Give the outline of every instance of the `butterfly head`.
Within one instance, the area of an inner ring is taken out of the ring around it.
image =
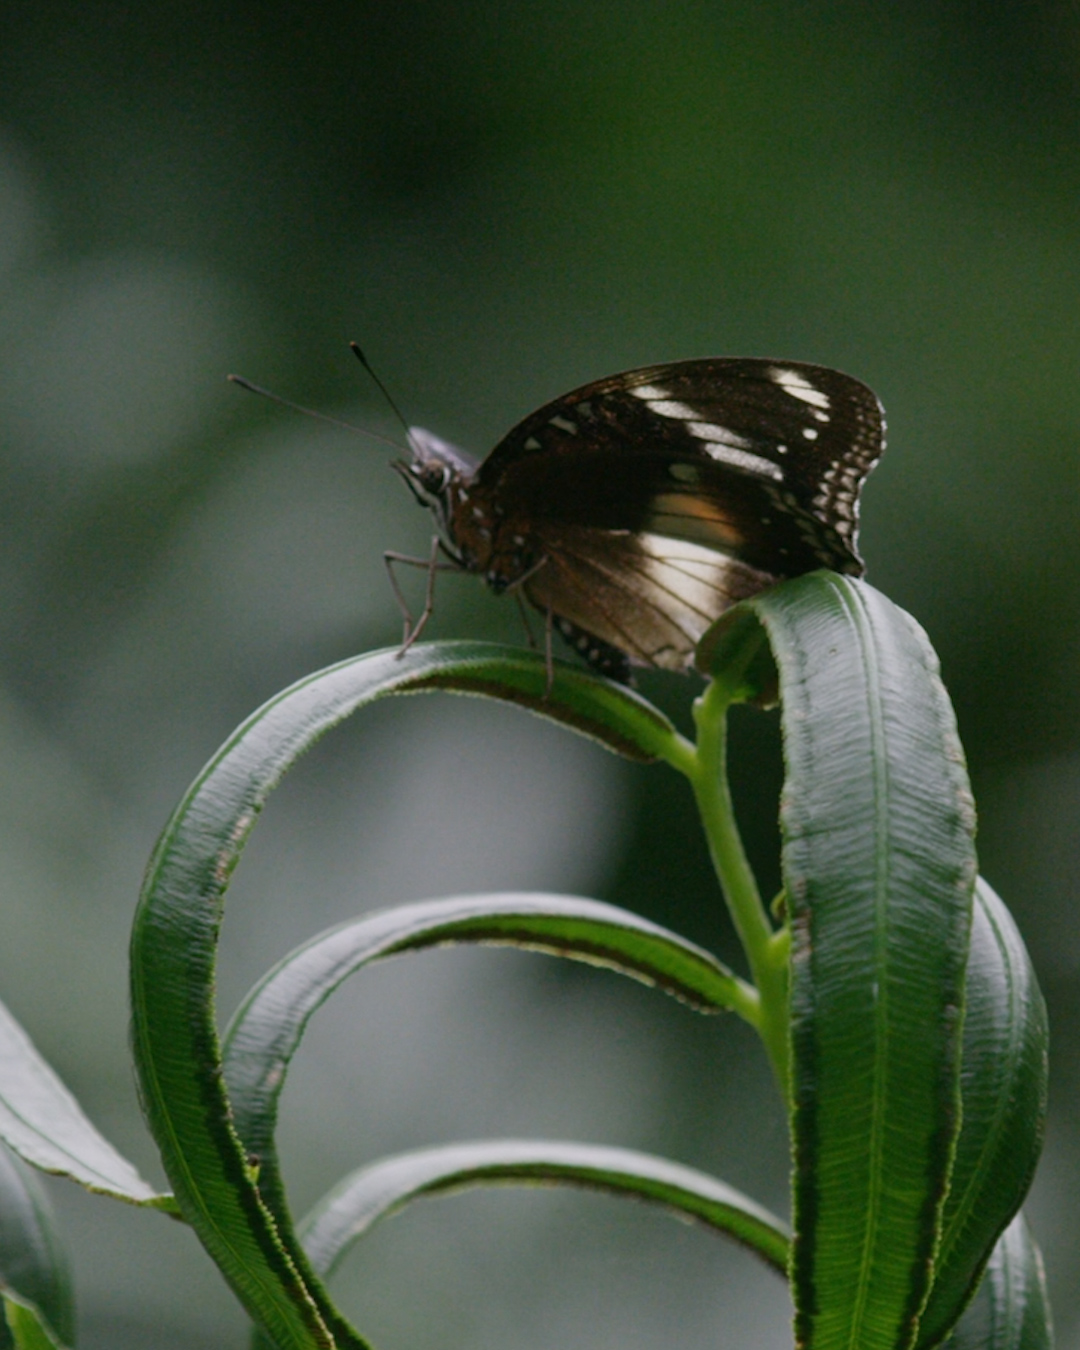
[[[405,481],[418,503],[431,512],[440,534],[456,554],[453,516],[466,486],[476,468],[476,460],[457,447],[422,428],[412,427],[407,434],[412,459],[394,461],[392,466]]]

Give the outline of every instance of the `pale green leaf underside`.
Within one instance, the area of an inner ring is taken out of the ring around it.
[[[166,1202],[92,1125],[70,1093],[5,1006],[0,1003],[0,1135],[13,1151],[40,1170],[74,1179],[89,1190],[137,1204],[161,1205]]]

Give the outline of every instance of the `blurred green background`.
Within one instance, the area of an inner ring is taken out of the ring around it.
[[[396,429],[345,345],[358,337],[411,419],[481,453],[531,408],[579,383],[631,366],[715,353],[788,357],[847,369],[877,389],[890,415],[890,450],[865,492],[862,542],[873,582],[920,618],[942,656],[980,804],[982,869],[1016,912],[1049,998],[1054,1033],[1052,1122],[1029,1213],[1046,1256],[1062,1347],[1080,1345],[1080,933],[1073,912],[1080,880],[1080,12],[1074,2],[709,3],[705,0],[329,3],[8,4],[0,32],[0,992],[111,1139],[160,1180],[138,1112],[126,1051],[126,937],[143,863],[169,809],[218,741],[264,697],[318,665],[397,639],[398,617],[381,568],[384,548],[424,551],[430,531],[375,443],[305,420],[225,384],[230,370],[390,436]],[[504,953],[436,953],[369,973],[318,1018],[285,1100],[285,1163],[300,1211],[351,1165],[405,1146],[504,1133],[580,1137],[666,1152],[785,1206],[784,1126],[756,1045],[733,1021],[709,1022],[614,977]],[[629,905],[733,954],[683,787],[662,769],[634,770],[542,723],[471,701],[435,698],[379,707],[320,746],[272,801],[230,897],[220,995],[224,1014],[268,963],[320,927],[375,905],[475,888],[577,889]],[[386,1225],[338,1277],[342,1301],[381,1349],[787,1345],[787,1300],[775,1280],[707,1235],[611,1200],[507,1191],[427,1203]],[[74,1251],[85,1348],[242,1345],[243,1320],[210,1263],[179,1224],[51,1186]],[[778,760],[774,722],[750,713],[737,724],[739,804],[753,853],[773,885]],[[469,578],[446,578],[431,635],[520,638],[515,609]],[[683,717],[693,682],[655,675],[644,691]]]

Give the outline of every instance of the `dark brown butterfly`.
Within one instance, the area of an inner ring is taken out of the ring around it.
[[[655,366],[617,374],[574,390],[526,417],[481,462],[419,427],[408,433],[412,459],[394,465],[436,522],[438,537],[430,565],[434,576],[436,546],[454,568],[481,575],[496,593],[515,590],[547,617],[596,670],[625,682],[632,666],[685,670],[704,631],[728,607],[779,580],[823,567],[859,576],[865,568],[856,548],[859,490],[883,450],[884,417],[876,396],[861,382],[826,367],[783,361],[717,358]]]

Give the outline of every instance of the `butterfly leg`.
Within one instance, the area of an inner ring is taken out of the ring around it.
[[[553,634],[553,612],[549,604],[545,612],[545,652],[546,678],[545,699],[550,695],[554,679]]]
[[[548,556],[544,555],[507,588],[513,594],[518,606],[530,649],[536,652],[537,646],[522,597],[525,584],[543,567],[548,563]],[[553,616],[550,606],[545,606],[545,647],[547,676],[546,683],[545,698],[550,694],[554,677],[552,649],[552,630]]]
[[[384,552],[384,562],[393,592],[403,617],[403,633],[402,646],[397,654],[399,660],[418,638],[434,611],[435,574],[441,570],[459,570],[452,564],[440,564],[438,560],[440,541],[438,536],[433,536],[429,558],[420,558],[391,551]],[[425,568],[428,573],[424,607],[418,619],[414,622],[407,602],[402,592],[394,570],[395,563]]]
[[[545,665],[546,672],[545,699],[550,695],[554,680],[553,635],[553,612],[549,606],[545,606],[544,643]],[[520,592],[515,593],[531,651],[538,650],[531,628],[526,610],[520,596]]]
[[[534,651],[538,650],[537,642],[532,631],[527,609],[519,589],[514,589],[513,593],[519,611],[529,648]]]

